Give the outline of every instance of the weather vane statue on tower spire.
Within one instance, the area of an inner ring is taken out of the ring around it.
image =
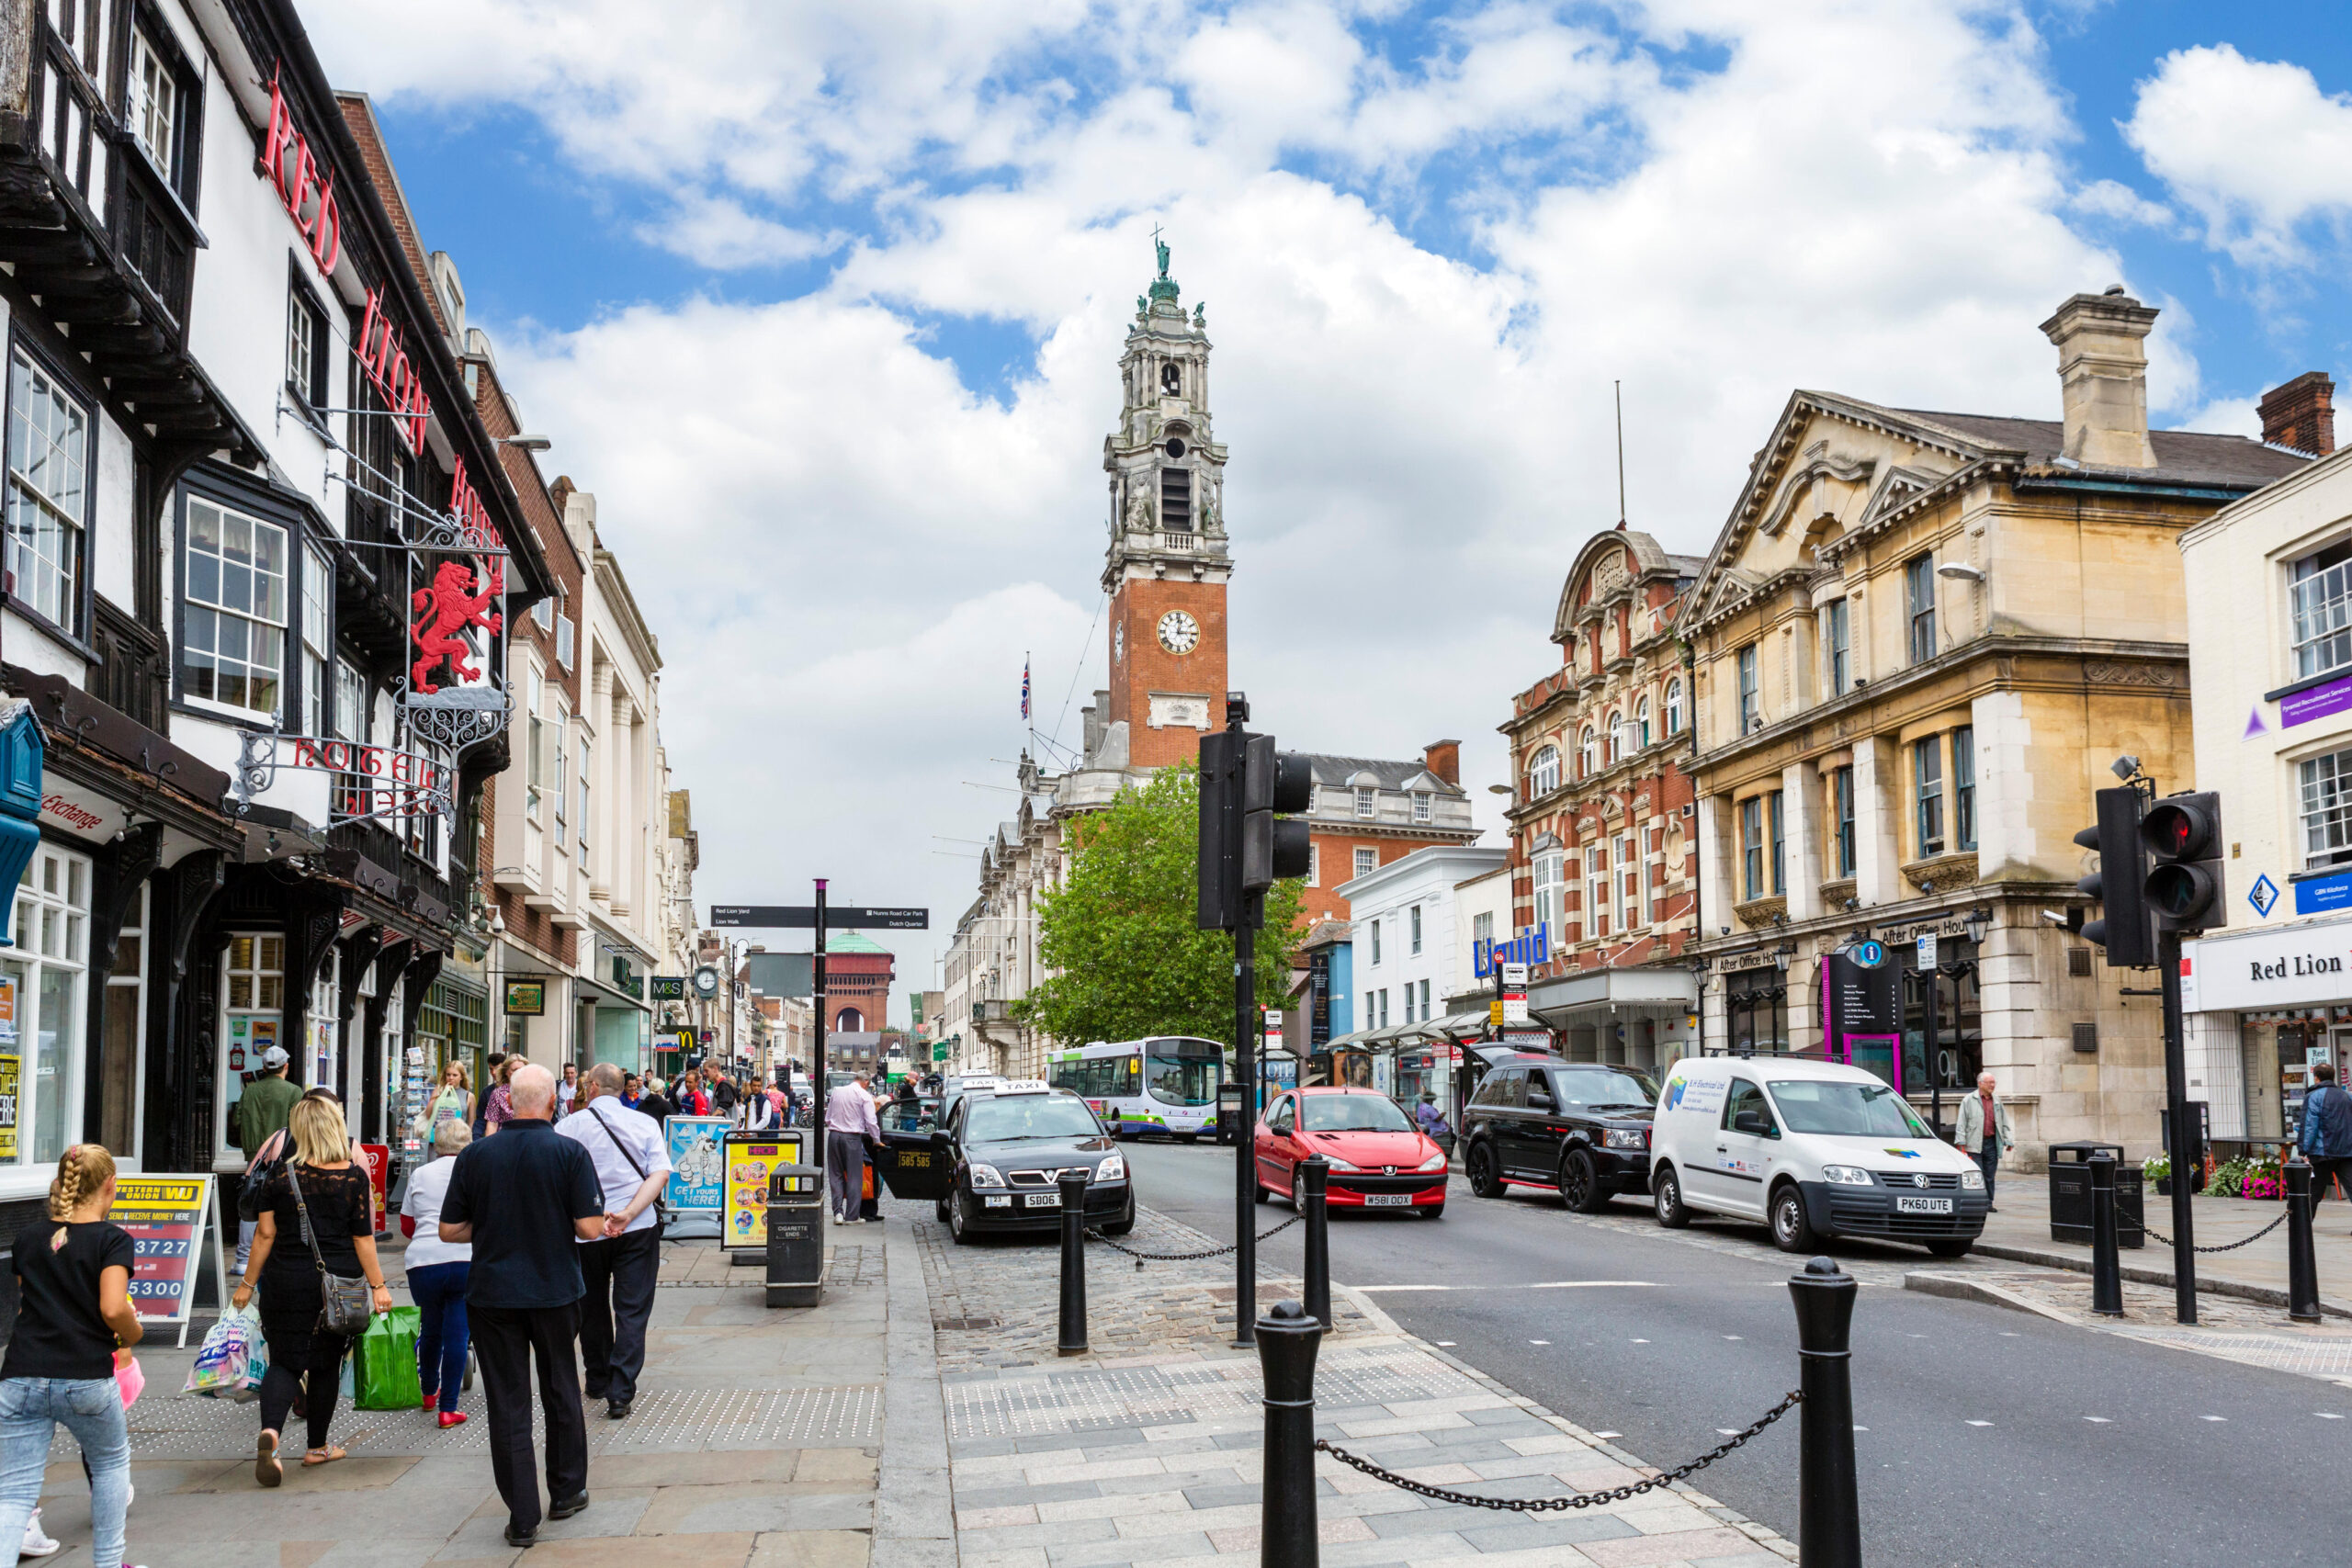
[[[1153,237],[1158,264],[1159,277],[1163,280],[1168,279],[1170,258],[1170,247],[1160,238],[1161,229],[1155,224]]]

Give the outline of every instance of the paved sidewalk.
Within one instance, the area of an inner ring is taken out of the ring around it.
[[[1999,1212],[1990,1217],[1976,1255],[2088,1271],[2090,1247],[2051,1238],[2047,1176],[2003,1171],[1996,1190]],[[2232,1294],[2260,1303],[2283,1306],[2287,1299],[2287,1226],[2282,1225],[2240,1249],[2199,1256],[2197,1266],[2200,1293]],[[2352,1319],[2352,1202],[2330,1201],[2317,1206],[2314,1227],[2314,1249],[2324,1305],[2335,1315]],[[2284,1202],[2193,1197],[2193,1242],[2201,1248],[2240,1240],[2264,1229],[2284,1212]],[[2171,1248],[2150,1237],[2145,1247],[2120,1252],[2126,1280],[2169,1289],[2173,1282]],[[2169,1235],[2171,1199],[2157,1196],[2151,1187],[2144,1198],[2146,1222]]]
[[[1063,1360],[1053,1348],[1055,1250],[1050,1245],[953,1245],[922,1205],[885,1203],[893,1219],[910,1218],[928,1262],[938,1332],[961,1568],[1100,1568],[1177,1559],[1255,1563],[1260,1547],[1261,1385],[1256,1352],[1233,1350],[1231,1258],[1133,1266],[1098,1245],[1089,1254],[1090,1355]],[[1318,1434],[1415,1480],[1490,1497],[1529,1498],[1616,1487],[1654,1474],[1639,1460],[1397,1330],[1373,1303],[1340,1286],[1317,1370]],[[1522,1513],[1432,1502],[1320,1457],[1317,1466],[1321,1560],[1329,1568],[1775,1568],[1794,1558],[1794,1546],[1697,1490],[1680,1485],[1582,1510]],[[1159,1253],[1213,1248],[1212,1238],[1146,1209],[1129,1246]],[[1261,1313],[1297,1288],[1261,1265]],[[1795,1417],[1756,1439],[1781,1446],[1794,1474]],[[1047,1333],[1035,1334],[1023,1305],[1043,1299]],[[1287,1216],[1262,1210],[1268,1226]]]
[[[591,1507],[572,1519],[542,1525],[537,1547],[519,1553],[502,1541],[504,1510],[492,1483],[481,1390],[464,1394],[468,1424],[445,1431],[422,1412],[337,1412],[332,1436],[352,1457],[303,1471],[298,1422],[283,1487],[265,1492],[252,1476],[257,1408],[179,1395],[195,1348],[141,1347],[149,1389],[131,1414],[135,1502],[128,1529],[130,1560],[188,1568],[408,1568],[430,1562],[528,1563],[530,1568],[882,1568],[955,1563],[946,1488],[944,1425],[914,1242],[903,1224],[835,1232],[824,1304],[806,1312],[766,1309],[758,1269],[729,1268],[711,1242],[668,1243],[635,1414],[617,1423],[589,1404]],[[88,1492],[71,1439],[60,1436],[43,1495],[43,1523],[66,1547],[54,1568],[85,1568],[89,1558]]]

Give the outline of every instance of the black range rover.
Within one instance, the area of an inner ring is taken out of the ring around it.
[[[1544,1055],[1499,1057],[1480,1085],[1463,1116],[1465,1167],[1473,1191],[1483,1199],[1500,1196],[1510,1183],[1557,1190],[1569,1208],[1580,1213],[1598,1213],[1613,1195],[1647,1195],[1651,1121],[1658,1092],[1652,1079],[1635,1069],[1599,1063],[1566,1063]]]

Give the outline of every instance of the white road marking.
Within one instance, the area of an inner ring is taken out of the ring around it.
[[[2087,1416],[2082,1418],[2087,1422],[2097,1424],[2113,1424],[2111,1418]]]
[[[1456,1348],[1456,1342],[1449,1341],[1438,1341],[1434,1344],[1441,1348]]]
[[[1853,1429],[1857,1432],[1866,1432],[1871,1429],[1865,1426],[1856,1425]]]
[[[2335,1420],[2341,1420],[2346,1418],[2339,1414],[2325,1412],[2318,1412],[2314,1413],[2318,1418]]]
[[[1596,1439],[1611,1439],[1622,1437],[1623,1434],[1614,1431],[1600,1431],[1593,1434]]]
[[[1722,1337],[1728,1341],[1738,1341],[1742,1340],[1744,1337],[1734,1335],[1728,1335]]]
[[[1740,1429],[1733,1428],[1716,1428],[1717,1435],[1731,1436],[1737,1435]]]
[[[1965,1424],[1978,1427],[1988,1427],[1994,1425],[1991,1421],[1970,1419]]]
[[[1497,1290],[1543,1290],[1633,1288],[1659,1288],[1655,1281],[1623,1280],[1553,1281],[1516,1284],[1382,1284],[1355,1287],[1366,1292],[1417,1293]]]
[[[1648,1338],[1634,1338],[1629,1341],[1634,1344],[1647,1344],[1651,1342]]]
[[[2222,1423],[2226,1422],[2228,1418],[2211,1415],[2200,1416],[2200,1419],[2208,1422]]]
[[[1530,1339],[1529,1344],[1538,1346],[1549,1346],[1551,1342],[1544,1339]]]

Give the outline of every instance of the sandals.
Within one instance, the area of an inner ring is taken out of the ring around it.
[[[278,1454],[278,1441],[277,1434],[264,1429],[257,1438],[254,1473],[257,1483],[265,1488],[277,1488],[283,1481],[283,1465]]]
[[[311,1468],[343,1460],[347,1457],[347,1450],[338,1446],[330,1445],[326,1448],[308,1450],[301,1462],[304,1468]]]

